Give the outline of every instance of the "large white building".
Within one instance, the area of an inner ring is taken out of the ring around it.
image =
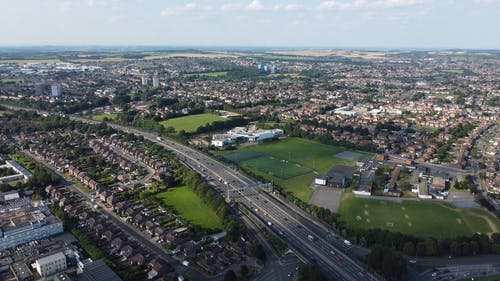
[[[60,252],[35,260],[34,267],[40,276],[43,277],[51,275],[62,271],[67,268],[66,257],[62,252]]]
[[[60,97],[62,94],[62,89],[61,84],[57,83],[51,86],[51,96],[54,97]]]
[[[52,215],[44,205],[37,201],[32,201],[26,198],[22,198],[7,201],[7,204],[0,206],[0,251],[11,248],[24,243],[43,238],[63,232],[63,226],[61,221],[56,217]]]
[[[222,147],[226,145],[231,144],[234,142],[257,142],[281,136],[285,133],[281,129],[263,130],[249,130],[244,127],[237,127],[224,134],[216,134],[212,136],[211,144],[217,147]]]
[[[153,87],[156,88],[160,86],[160,84],[159,77],[157,76],[153,76],[152,83],[153,83]]]
[[[348,116],[357,116],[357,112],[352,109],[352,106],[343,106],[345,107],[338,108],[334,110],[335,115],[336,114]]]
[[[33,175],[29,171],[22,166],[16,162],[11,160],[5,160],[6,164],[4,165],[0,165],[0,168],[12,168],[16,173],[16,174],[8,176],[2,177],[0,179],[0,183],[8,183],[20,180],[27,180]]]

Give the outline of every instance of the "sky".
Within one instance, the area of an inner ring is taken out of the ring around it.
[[[92,45],[229,46],[361,48],[456,48],[481,49],[500,49],[500,0],[282,0],[80,0],[0,0],[0,46],[49,45]]]

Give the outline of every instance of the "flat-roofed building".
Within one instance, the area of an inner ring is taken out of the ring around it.
[[[418,197],[422,199],[431,199],[432,197],[433,196],[429,195],[429,191],[428,182],[425,180],[418,184]]]
[[[18,199],[7,201],[7,204],[0,207],[0,251],[35,240],[43,238],[63,232],[63,226],[61,220],[51,214],[46,207],[38,201],[32,201],[26,198]]]
[[[14,280],[25,281],[29,281],[34,280],[34,278],[33,274],[27,265],[23,262],[17,262],[10,265],[10,268],[13,274],[16,279]]]
[[[60,252],[35,260],[35,268],[40,276],[43,277],[51,275],[62,271],[66,269],[67,268],[66,257],[62,252]]]

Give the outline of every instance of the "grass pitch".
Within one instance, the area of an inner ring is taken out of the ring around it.
[[[98,121],[102,121],[106,118],[110,120],[113,120],[117,118],[117,114],[110,114],[105,113],[101,114],[96,114],[91,116],[92,119]]]
[[[355,198],[351,196],[347,196],[342,202],[340,208],[340,219],[346,222],[350,227],[357,228],[379,228],[397,232],[419,236],[430,236],[438,238],[454,237],[464,235],[471,235],[477,232],[489,234],[496,231],[500,228],[500,221],[486,211],[481,209],[457,209],[443,202],[427,202],[406,200],[401,202],[360,198]]]
[[[267,180],[283,187],[285,191],[290,192],[303,201],[308,203],[314,190],[309,187],[317,174],[326,173],[333,165],[354,165],[355,159],[350,160],[337,157],[334,155],[347,150],[342,147],[326,145],[311,140],[296,138],[288,138],[283,140],[251,146],[246,146],[238,151],[228,152],[224,157],[251,171]],[[372,157],[371,153],[356,152],[360,154],[360,158]]]
[[[208,113],[199,114],[180,117],[167,120],[160,122],[165,128],[169,127],[173,127],[177,131],[183,130],[187,132],[195,132],[198,128],[207,124],[211,124],[215,121],[222,121],[226,120],[226,119],[217,115]]]
[[[229,75],[227,71],[222,71],[220,72],[210,72],[196,73],[192,73],[184,74],[183,77],[187,78],[195,76],[198,77],[221,77]]]
[[[156,194],[155,197],[161,199],[165,204],[173,209],[183,218],[193,224],[195,224],[208,229],[222,229],[223,227],[221,219],[189,188],[185,185],[180,187],[171,188],[166,191]]]

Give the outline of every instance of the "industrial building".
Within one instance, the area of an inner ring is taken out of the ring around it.
[[[267,139],[276,138],[283,135],[284,131],[280,129],[264,130],[250,130],[244,127],[237,127],[224,134],[216,134],[212,136],[211,144],[216,147],[223,147],[230,144],[237,142],[257,142],[262,141]]]
[[[0,206],[0,251],[7,249],[35,240],[43,238],[63,232],[63,226],[61,221],[50,213],[45,205],[38,201],[32,201],[26,198],[10,200],[4,205]]]

